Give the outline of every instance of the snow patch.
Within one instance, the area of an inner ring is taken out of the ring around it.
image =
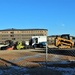
[[[22,73],[26,75],[30,75],[31,74],[26,74],[26,70],[27,71],[29,70],[26,68],[14,66],[12,66],[8,69],[3,69],[5,70],[1,69],[0,70],[0,75],[4,75],[8,74],[12,75],[16,74],[19,75],[17,74]]]
[[[66,68],[54,67],[47,67],[50,69],[62,72],[63,74],[64,75],[74,75],[75,73],[75,68]]]

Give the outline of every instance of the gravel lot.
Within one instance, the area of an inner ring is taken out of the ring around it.
[[[36,50],[32,49],[27,49],[29,50],[1,50],[0,53],[0,75],[11,75],[9,74],[14,75],[36,75],[37,72],[37,75],[42,75],[40,74],[45,75],[46,75],[45,72],[46,74],[46,70],[47,68],[47,72],[49,75],[51,75],[49,74],[56,75],[57,72],[57,75],[63,75],[63,71],[55,70],[54,71],[53,67],[57,67],[66,68],[64,67],[69,68],[75,68],[74,62],[75,60],[75,56],[69,55],[66,54],[66,55],[62,53],[62,55],[60,52],[52,51],[48,51],[49,53],[48,52],[48,56],[47,65],[45,61],[46,61],[45,49],[34,49]],[[74,63],[68,64],[69,63],[62,65],[64,66],[60,66],[63,64],[57,64],[57,62],[65,62],[63,61],[72,62]],[[75,73],[75,71],[74,72],[73,70],[71,71]],[[51,64],[54,63],[53,65]],[[71,65],[72,64],[74,65]]]

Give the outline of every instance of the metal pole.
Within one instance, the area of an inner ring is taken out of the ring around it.
[[[46,75],[48,75],[47,70],[47,66],[48,54],[47,43],[47,32],[46,35],[46,58],[45,56],[46,60],[45,63],[46,69],[45,67]]]
[[[46,41],[46,66],[47,64],[48,54],[47,43]],[[46,40],[47,38],[47,33],[46,35]]]

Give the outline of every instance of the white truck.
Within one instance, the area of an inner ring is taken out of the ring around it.
[[[33,43],[32,44],[33,46],[37,46],[40,47],[46,46],[47,38],[47,36],[32,36]]]

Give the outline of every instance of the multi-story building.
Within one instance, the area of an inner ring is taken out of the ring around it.
[[[46,36],[47,35],[47,31],[49,30],[45,29],[17,29],[11,28],[13,29],[8,29],[0,30],[0,42],[3,42],[7,40],[12,40],[13,42],[20,41],[29,41],[29,39],[33,36]]]

